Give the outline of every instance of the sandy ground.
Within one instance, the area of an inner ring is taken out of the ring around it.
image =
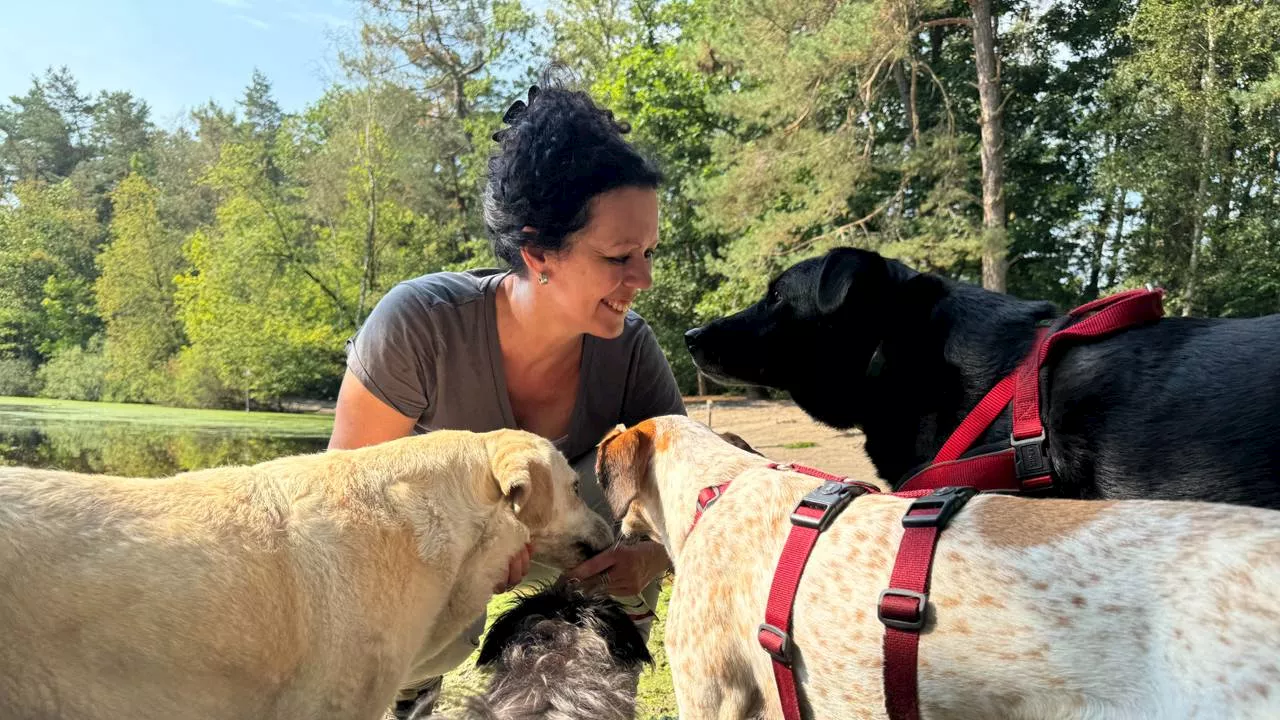
[[[686,400],[686,409],[691,417],[708,424],[717,431],[733,431],[766,456],[780,462],[788,461],[820,468],[829,472],[857,478],[875,479],[875,471],[863,448],[865,438],[860,431],[841,431],[816,423],[791,401],[712,401],[708,416],[707,401],[691,397]]]

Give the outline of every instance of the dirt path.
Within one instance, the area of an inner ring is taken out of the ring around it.
[[[875,470],[863,448],[865,438],[860,431],[841,431],[817,423],[790,401],[713,401],[710,412],[710,426],[717,431],[731,431],[739,435],[761,453],[776,461],[790,461],[857,478],[875,479]],[[685,403],[691,418],[708,423],[708,412],[705,399],[690,398]]]

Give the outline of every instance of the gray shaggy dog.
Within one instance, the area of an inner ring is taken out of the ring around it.
[[[630,720],[635,716],[635,697],[640,671],[653,661],[640,632],[618,603],[600,591],[588,592],[573,584],[559,583],[521,597],[516,605],[496,619],[486,635],[477,664],[495,670],[485,694],[470,698],[460,717],[469,720]]]

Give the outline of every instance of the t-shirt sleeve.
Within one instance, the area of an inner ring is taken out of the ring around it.
[[[656,416],[675,414],[686,415],[686,409],[672,370],[663,353],[651,328],[646,323],[639,334],[629,370],[622,422],[628,426]]]
[[[371,393],[403,415],[415,419],[419,418],[430,404],[434,370],[431,330],[427,308],[419,294],[411,285],[401,283],[390,290],[375,306],[355,336],[347,341],[347,367]]]

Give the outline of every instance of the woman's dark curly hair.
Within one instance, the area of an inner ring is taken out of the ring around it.
[[[516,101],[503,118],[510,126],[494,134],[500,149],[489,158],[488,177],[483,199],[484,220],[494,254],[519,272],[525,270],[520,248],[528,245],[555,252],[564,248],[568,236],[589,224],[589,203],[594,196],[622,187],[657,188],[663,179],[659,170],[622,138],[630,126],[615,120],[611,111],[598,107],[586,93],[565,88],[551,73],[545,73],[542,84],[529,90],[529,102]]]

